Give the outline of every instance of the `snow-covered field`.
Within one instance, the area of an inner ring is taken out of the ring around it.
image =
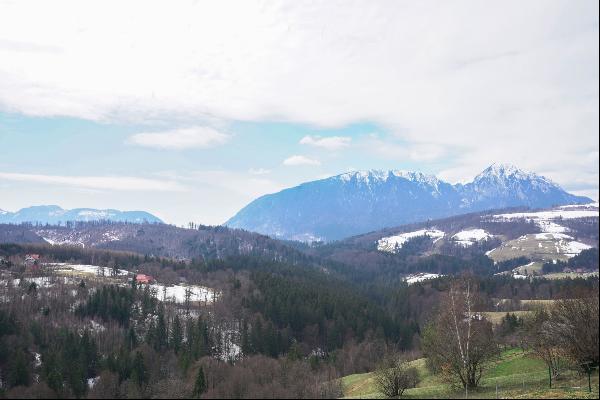
[[[471,229],[461,231],[452,236],[453,241],[458,244],[464,247],[468,247],[478,242],[487,240],[493,236],[483,229]]]
[[[62,263],[49,263],[44,265],[53,268],[55,272],[60,273],[70,273],[74,272],[79,273],[90,274],[96,276],[110,277],[114,271],[110,268],[91,265],[78,264]],[[117,276],[126,276],[131,274],[128,270],[117,269]]]
[[[600,206],[600,203],[596,202],[593,203],[585,204],[565,205],[558,208],[565,209],[591,209],[596,208],[597,210]]]
[[[573,257],[591,246],[577,241],[568,234],[569,228],[560,225],[560,220],[599,217],[598,202],[585,205],[566,205],[547,211],[511,213],[494,215],[492,219],[499,220],[523,219],[535,223],[543,233],[524,235],[514,240],[504,243],[499,247],[486,253],[496,261],[500,261],[509,257],[527,256],[533,259],[548,261]]]
[[[417,273],[408,276],[404,278],[404,280],[408,285],[423,281],[438,278],[444,276],[444,275],[437,274],[433,273]]]
[[[577,241],[570,236],[563,233],[539,233],[524,235],[514,240],[512,240],[504,243],[499,247],[489,251],[485,254],[496,261],[502,261],[517,257],[524,256],[533,260],[541,261],[564,260],[573,257],[591,246]]]
[[[599,213],[598,209],[594,210],[590,209],[582,210],[575,210],[567,208],[561,208],[546,211],[532,212],[526,212],[502,214],[499,214],[492,216],[496,219],[504,220],[517,219],[524,219],[531,220],[535,222],[542,220],[545,221],[560,219],[572,219],[594,217],[599,218]]]
[[[83,231],[79,232],[59,229],[41,229],[35,231],[43,240],[52,245],[66,245],[77,246],[85,248],[87,243],[88,246],[93,246],[98,244],[121,240],[127,235],[122,229],[110,229],[100,235],[100,234],[92,236],[91,232]]]
[[[161,300],[173,301],[177,303],[184,303],[186,298],[186,290],[190,290],[190,301],[195,302],[211,302],[216,298],[214,290],[206,287],[195,285],[173,285],[169,286],[160,284],[151,284],[149,286],[152,292],[157,299]]]
[[[378,240],[377,244],[378,244],[377,248],[379,251],[394,252],[399,248],[401,248],[405,243],[411,239],[418,237],[426,236],[433,239],[434,243],[436,242],[445,236],[445,233],[442,231],[434,228],[432,229],[424,229],[411,232],[402,233],[392,236],[382,238]]]

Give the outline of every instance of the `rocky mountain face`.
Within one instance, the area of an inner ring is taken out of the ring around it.
[[[417,172],[372,170],[346,173],[326,179],[310,182],[273,194],[262,196],[245,207],[229,220],[225,225],[257,232],[278,238],[304,241],[335,240],[379,229],[483,210],[522,206],[533,208],[542,208],[554,205],[586,203],[591,199],[570,194],[545,177],[505,164],[494,164],[483,171],[471,183],[452,185],[433,176]]]

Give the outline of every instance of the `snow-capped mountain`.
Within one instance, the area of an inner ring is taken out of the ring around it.
[[[64,223],[68,221],[98,221],[103,220],[117,222],[127,222],[140,223],[144,222],[157,223],[162,223],[160,219],[149,213],[142,211],[122,211],[111,209],[101,210],[86,208],[82,208],[67,210],[55,205],[44,205],[25,208],[15,212],[0,211],[0,223],[21,223],[26,222],[46,224],[56,224],[60,222]]]
[[[475,177],[474,181],[461,188],[465,202],[463,206],[475,211],[496,208],[501,208],[515,206],[526,206],[534,208],[542,208],[570,203],[575,198],[550,180],[534,173],[522,171],[510,164],[493,164]]]
[[[334,240],[383,228],[482,210],[515,206],[525,206],[533,208],[591,202],[588,198],[571,195],[549,180],[534,173],[524,172],[513,166],[504,164],[494,164],[478,175],[471,183],[452,185],[433,176],[418,172],[377,170],[350,172],[325,179],[309,182],[276,193],[263,196],[250,203],[224,224],[230,227],[239,228],[262,233],[278,238],[308,241],[321,240]]]

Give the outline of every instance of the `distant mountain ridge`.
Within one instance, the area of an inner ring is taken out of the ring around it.
[[[98,221],[102,220],[115,222],[150,223],[163,223],[159,218],[145,211],[123,211],[112,209],[101,210],[89,208],[79,208],[70,210],[66,210],[56,205],[44,205],[24,208],[16,212],[11,212],[0,210],[0,223],[28,223],[53,224],[64,223],[68,221]]]
[[[531,172],[525,172],[510,164],[493,164],[477,175],[471,183],[454,185],[443,181],[434,176],[421,173],[395,170],[387,171],[375,170],[351,172],[320,180],[305,183],[276,193],[263,196],[250,203],[224,224],[228,226],[253,231],[279,238],[307,241],[322,240],[335,240],[384,228],[484,210],[526,206],[532,208],[543,208],[557,205],[587,203],[592,199],[570,194],[549,179]]]

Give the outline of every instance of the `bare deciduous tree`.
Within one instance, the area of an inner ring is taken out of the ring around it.
[[[423,337],[423,349],[433,365],[443,373],[449,381],[460,384],[465,389],[477,387],[488,363],[496,357],[499,351],[493,335],[491,323],[484,318],[477,310],[480,303],[478,291],[471,281],[467,279],[452,284],[450,290],[442,300],[440,309],[434,321],[425,329]]]
[[[587,373],[589,378],[593,369],[599,365],[599,300],[597,289],[594,294],[572,299],[563,299],[556,302],[552,308],[550,321],[545,326],[546,333],[553,338],[568,357],[583,371]]]
[[[525,321],[524,340],[527,345],[539,359],[543,360],[548,367],[551,374],[552,379],[558,379],[565,367],[565,353],[563,348],[557,339],[549,329],[550,319],[550,313],[543,309],[534,310],[534,314]]]
[[[416,368],[410,366],[406,359],[399,357],[387,357],[379,366],[375,372],[374,378],[378,391],[389,398],[396,398],[401,396],[407,388],[415,387],[418,382],[418,373]]]

